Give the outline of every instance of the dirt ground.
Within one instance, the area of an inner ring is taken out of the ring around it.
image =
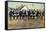
[[[32,18],[34,17],[29,17],[29,20],[28,17],[24,17],[24,19],[20,19],[20,16],[18,19],[12,20],[14,19],[10,20],[8,17],[8,29],[13,29],[24,28],[35,28],[44,27],[44,19],[46,18],[42,17],[35,17],[35,19]]]

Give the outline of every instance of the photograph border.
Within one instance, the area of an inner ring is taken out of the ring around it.
[[[18,2],[29,3],[35,3],[40,4],[44,4],[44,11],[45,9],[45,3],[41,2],[34,2],[22,1],[5,1],[5,30],[15,30],[26,29],[34,29],[45,28],[45,19],[44,20],[44,27],[40,27],[34,28],[25,28],[13,29],[8,29],[8,2]],[[45,18],[45,16],[43,17]]]

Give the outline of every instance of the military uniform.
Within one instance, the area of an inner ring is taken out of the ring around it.
[[[10,20],[11,20],[13,15],[13,11],[11,11],[9,12]]]

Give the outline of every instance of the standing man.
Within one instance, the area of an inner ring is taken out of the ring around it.
[[[22,17],[24,18],[26,15],[26,10],[22,10]]]
[[[26,9],[23,14],[24,14],[23,17],[23,18],[26,17]]]
[[[35,17],[35,8],[32,12],[33,16],[33,20]]]
[[[15,11],[13,11],[13,18],[15,21]]]
[[[18,12],[16,12],[17,20],[19,15]]]
[[[37,13],[36,14],[38,20],[40,13],[37,8]]]
[[[13,11],[11,11],[9,12],[10,20],[11,20],[13,15]]]
[[[45,11],[44,12],[43,10],[42,15],[45,16]]]
[[[30,9],[28,12],[28,20],[30,16]]]
[[[19,12],[20,20],[22,16],[22,11]]]

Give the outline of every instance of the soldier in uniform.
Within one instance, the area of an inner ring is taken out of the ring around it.
[[[34,17],[34,11],[32,11],[32,17]]]
[[[45,16],[45,11],[44,12],[43,10],[42,15]]]
[[[28,12],[28,20],[30,16],[30,9]]]
[[[44,20],[45,15],[45,11],[43,11],[42,13],[42,17]]]
[[[20,20],[22,16],[22,11],[19,12]]]
[[[38,9],[36,15],[37,19],[42,16],[40,16],[41,14],[39,13],[42,13],[38,11]]]
[[[13,18],[15,21],[15,12],[13,10]]]
[[[26,9],[24,12],[24,17],[26,17]]]
[[[23,13],[22,11],[23,17],[22,15],[23,18],[26,17],[26,9],[24,12],[22,9]]]
[[[33,20],[35,17],[35,8],[32,12],[33,16]]]
[[[18,12],[16,12],[17,18],[18,20]]]
[[[11,20],[13,16],[13,11],[11,11],[9,12],[10,20]]]
[[[30,16],[32,19],[32,9],[30,9]]]

